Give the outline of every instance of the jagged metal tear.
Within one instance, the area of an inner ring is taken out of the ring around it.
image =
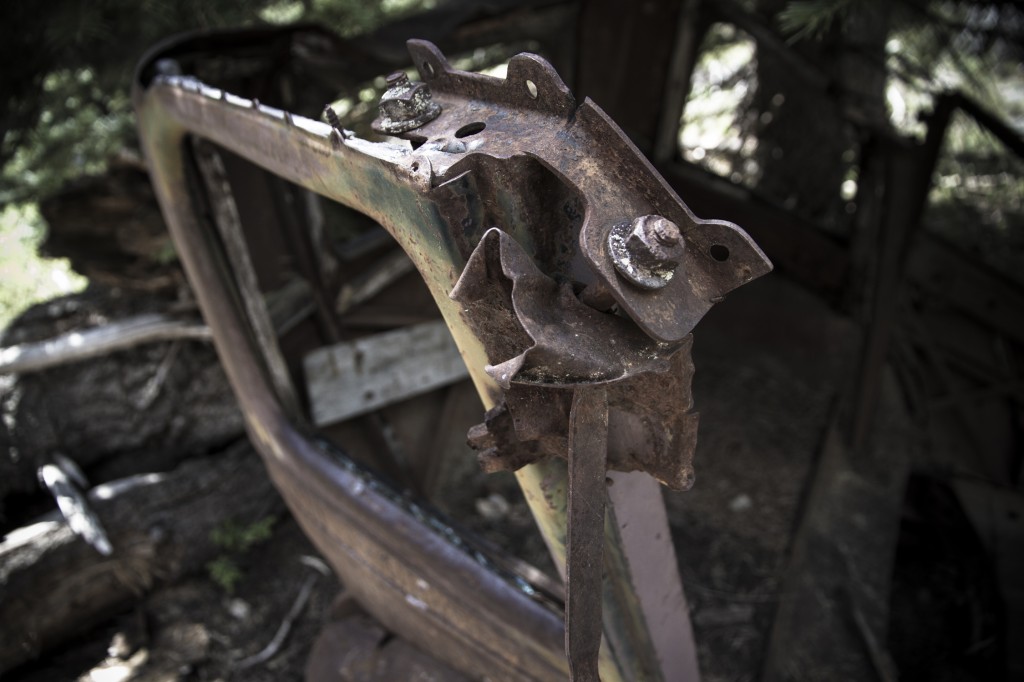
[[[487,470],[516,469],[543,458],[566,455],[571,397],[574,387],[587,384],[607,384],[609,409],[608,468],[621,471],[643,470],[673,489],[688,489],[694,482],[692,459],[696,442],[698,415],[692,412],[690,389],[693,368],[690,356],[691,335],[669,345],[654,341],[628,319],[596,310],[578,301],[569,283],[560,284],[540,271],[518,241],[495,227],[483,235],[450,296],[462,305],[466,322],[483,343],[491,363],[485,369],[505,391],[504,402],[488,414],[485,423],[471,430],[470,441],[480,452],[481,465]]]

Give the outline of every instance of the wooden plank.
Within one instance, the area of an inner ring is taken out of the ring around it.
[[[680,3],[675,0],[652,0],[640,3],[624,3],[613,0],[590,0],[582,2],[577,27],[577,69],[573,90],[579,102],[589,96],[607,113],[642,151],[650,153],[658,133],[665,88],[672,66],[681,10]]]
[[[321,426],[344,420],[452,383],[468,376],[464,363],[444,323],[435,321],[365,337],[315,351],[307,356],[304,361],[309,399],[314,423]]]
[[[991,485],[974,479],[958,478],[950,482],[967,515],[993,560],[1000,591],[1004,600],[1006,636],[1007,643],[1024,641],[1024,538],[1024,494],[1019,490]],[[1006,646],[1007,679],[1024,679],[1024,648],[1017,646]]]
[[[983,325],[1020,343],[1024,343],[1024,292],[1019,285],[1001,276],[935,236],[922,231],[908,262],[908,278],[930,294],[936,296]]]
[[[792,543],[783,583],[761,679],[768,682],[808,679],[892,680],[897,677],[884,646],[887,637],[890,584],[899,532],[906,478],[910,469],[906,435],[908,423],[894,379],[884,376],[879,391],[880,412],[867,443],[859,450],[852,450],[843,435],[841,416],[849,407],[836,409],[824,438],[817,468],[808,482],[806,501]]]
[[[862,203],[862,208],[877,216],[879,224],[875,231],[879,260],[866,289],[870,293],[865,298],[865,311],[868,317],[867,334],[861,356],[858,385],[849,433],[854,451],[861,449],[867,439],[875,412],[894,328],[899,319],[901,296],[906,277],[907,263],[910,248],[920,230],[920,221],[931,185],[931,178],[948,117],[947,111],[942,117],[933,118],[925,143],[914,146],[877,137],[870,146],[881,181],[876,187],[883,192]]]

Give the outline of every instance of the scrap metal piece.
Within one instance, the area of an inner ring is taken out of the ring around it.
[[[602,574],[606,499],[605,484],[605,460],[607,455],[609,415],[607,394],[604,386],[577,388],[573,394],[568,435],[569,491],[567,526],[565,645],[569,665],[571,682],[600,682],[598,663],[602,632]]]
[[[56,455],[53,462],[42,465],[37,473],[40,482],[54,498],[61,514],[70,529],[102,555],[109,556],[114,552],[102,523],[90,505],[85,490],[87,482],[80,468],[71,460],[61,455]]]
[[[610,426],[607,468],[614,471],[644,471],[673,490],[689,490],[695,481],[693,461],[700,415],[691,411],[693,404],[690,388],[693,372],[690,350],[693,337],[687,337],[683,346],[670,357],[667,371],[640,373],[625,380],[607,384]],[[484,471],[515,470],[540,460],[566,456],[573,388],[514,383],[504,395],[504,402],[486,413],[484,422],[470,430],[468,444],[477,451],[478,461]]]
[[[592,221],[585,222],[580,234],[581,250],[621,308],[647,333],[657,340],[665,342],[676,341],[690,333],[711,306],[722,300],[728,292],[771,271],[771,264],[757,246],[734,225],[725,221],[695,219],[687,212],[688,221],[680,229],[687,246],[679,261],[686,275],[669,277],[654,275],[661,285],[655,289],[642,283],[660,284],[653,279],[625,276],[615,248],[621,241],[613,233],[622,223],[602,226]]]
[[[441,112],[441,107],[432,100],[432,94],[428,84],[420,82],[410,82],[407,75],[401,71],[390,74],[387,78],[388,89],[382,94],[379,106],[379,116],[371,126],[378,132],[393,135],[414,130],[437,118]]]
[[[451,237],[466,256],[488,227],[496,226],[516,238],[544,273],[558,280],[561,276],[587,288],[600,283],[623,312],[656,341],[672,344],[684,338],[711,307],[733,289],[770,271],[771,263],[741,228],[727,221],[698,219],[603,111],[588,99],[579,104],[549,64],[535,55],[519,55],[510,59],[505,80],[455,70],[436,47],[423,41],[409,41],[410,53],[446,114],[407,135],[411,141],[422,144],[416,151],[430,162],[440,205],[453,228]],[[608,250],[608,233],[615,225],[648,215],[658,215],[675,224],[686,243],[679,265],[687,275],[674,277],[660,290],[641,289],[618,274]],[[430,143],[461,136],[468,141],[465,154],[450,154]],[[539,192],[536,184],[519,182],[524,170],[546,184],[545,173],[558,179]],[[495,201],[474,201],[474,185],[484,195]],[[518,159],[524,157],[541,162],[532,169]],[[551,200],[546,212],[534,212],[533,207]],[[499,166],[484,160],[489,157],[503,161]],[[509,183],[519,191],[506,193]],[[500,181],[490,176],[500,171]]]
[[[668,370],[667,356],[683,344],[658,344],[627,319],[598,311],[580,302],[569,283],[560,284],[542,272],[515,239],[497,228],[486,231],[449,297],[462,304],[465,321],[484,344],[490,363],[484,370],[506,391],[514,381],[551,387],[617,381],[642,372]]]
[[[323,116],[329,125],[335,130],[340,130],[342,127],[339,117],[331,105],[325,105],[323,112]]]

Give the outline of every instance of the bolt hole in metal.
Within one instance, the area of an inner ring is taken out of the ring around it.
[[[419,163],[417,162],[413,162],[411,166],[411,171],[415,172],[419,170]]]
[[[430,62],[425,61],[422,65],[424,74],[428,77],[433,77],[435,74],[435,70],[433,66]]]
[[[525,82],[527,90],[531,98],[537,99],[538,95],[538,90],[536,84],[531,80],[526,80]]]
[[[455,138],[463,138],[478,134],[484,130],[486,126],[486,124],[482,122],[474,122],[469,124],[465,125],[458,129],[455,133]]]
[[[715,244],[710,247],[709,252],[712,258],[720,262],[725,262],[730,257],[730,251],[726,246],[719,244]]]

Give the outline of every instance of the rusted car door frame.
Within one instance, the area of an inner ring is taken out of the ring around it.
[[[197,46],[187,38],[158,47],[140,66],[134,95],[141,137],[160,204],[256,446],[294,514],[352,591],[386,626],[467,671],[495,679],[566,679],[561,614],[523,581],[501,572],[428,511],[392,492],[315,435],[289,397],[294,393],[251,289],[239,275],[237,245],[226,246],[222,226],[234,200],[228,192],[211,191],[210,177],[195,154],[194,138],[207,140],[297,185],[366,214],[395,237],[424,278],[464,358],[486,409],[500,409],[508,387],[492,372],[485,334],[466,317],[467,303],[451,296],[472,257],[487,271],[485,243],[462,243],[476,214],[473,170],[480,164],[503,167],[526,163],[537,177],[553,178],[584,200],[567,196],[554,223],[569,261],[558,264],[586,284],[592,299],[627,310],[653,341],[643,348],[668,349],[683,384],[671,383],[674,418],[692,442],[696,423],[689,413],[689,330],[726,291],[768,271],[767,259],[740,229],[724,222],[697,220],[620,131],[589,100],[578,106],[549,64],[530,54],[512,58],[505,81],[455,70],[429,43],[410,42],[413,61],[446,114],[412,135],[412,146],[368,142],[329,125],[227,93],[190,77],[161,71],[168,60]],[[658,481],[628,464],[608,473],[603,562],[605,577],[597,609],[604,614],[599,676],[604,680],[697,680],[695,649]],[[619,220],[648,215],[667,216],[681,227],[688,249],[679,256],[686,274],[669,283],[671,294],[654,299],[623,284],[606,253],[612,214]],[[519,468],[516,475],[558,568],[567,566],[568,473],[564,461],[548,457]],[[548,237],[510,223],[506,228],[525,244]],[[688,462],[670,463],[682,488],[693,481]],[[509,213],[529,216],[529,196],[520,196]],[[587,352],[601,353],[605,339],[590,339]],[[580,571],[600,576],[602,569],[581,565]],[[516,248],[503,236],[504,254]],[[574,422],[584,436],[588,421]]]

